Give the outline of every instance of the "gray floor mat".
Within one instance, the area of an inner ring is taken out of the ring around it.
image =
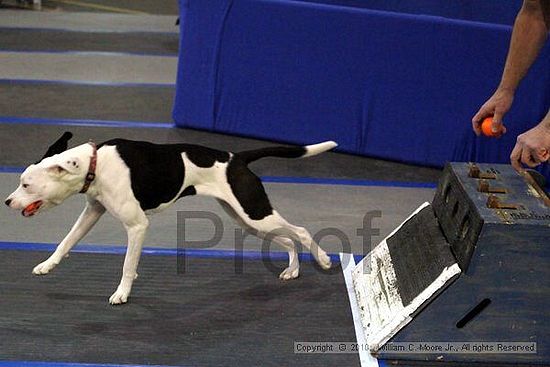
[[[158,14],[175,15],[179,14],[178,9],[178,2],[175,0],[157,0],[153,1],[147,0],[87,0],[84,4],[113,6],[115,7],[132,11],[138,11],[145,12],[149,14]],[[42,0],[43,5],[47,8],[56,8],[65,11],[78,11],[109,12],[108,10],[95,8],[87,6],[79,6],[69,3],[65,3],[53,0]]]
[[[2,17],[0,17],[0,27],[54,29],[68,30],[97,33],[106,32],[146,32],[179,33],[179,27],[175,26],[176,14],[170,15],[153,15],[149,14],[141,15],[109,13],[107,12],[97,13],[81,11],[87,8],[81,7],[73,7],[74,11],[68,12],[46,11],[41,12],[35,11],[7,10],[2,10]],[[159,6],[156,1],[138,0],[141,2],[147,2],[151,7]],[[134,2],[134,0],[128,0],[127,1]]]
[[[148,122],[171,122],[174,93],[174,87],[128,87],[98,86],[63,84],[12,82],[2,81],[0,85],[0,108],[3,116],[9,116],[47,118],[82,119]]]
[[[348,248],[344,248],[337,237],[329,236],[322,239],[321,246],[330,253],[337,253],[342,251],[363,254],[370,250],[369,244],[357,235],[357,230],[363,227],[363,219],[367,213],[379,211],[380,217],[373,220],[373,226],[381,232],[371,240],[374,246],[387,235],[424,201],[431,201],[434,189],[421,189],[401,188],[268,183],[265,188],[274,206],[289,222],[306,227],[314,235],[330,228],[331,233],[342,232],[344,241],[349,240]],[[17,212],[5,206],[0,206],[0,241],[58,243],[66,234],[84,207],[84,195],[75,195],[61,205],[31,218],[24,218]],[[170,248],[176,248],[178,233],[177,211],[206,211],[219,217],[223,225],[223,236],[214,248],[231,249],[235,247],[235,230],[241,229],[223,211],[215,200],[205,197],[187,197],[177,202],[170,208],[158,214],[151,216],[151,223],[144,246]],[[126,234],[118,221],[106,214],[88,236],[83,239],[82,243],[124,246],[126,242]],[[186,229],[186,237],[188,241],[195,241],[199,243],[196,247],[201,247],[203,242],[213,237],[214,227],[210,220],[188,219]],[[18,185],[18,174],[0,174],[0,198],[4,198]],[[262,247],[262,241],[252,236],[247,236],[244,242],[244,249],[260,251]],[[273,244],[272,251],[285,251]]]
[[[355,341],[355,333],[345,284],[339,267],[325,273],[315,269],[308,263],[303,266],[300,278],[286,282],[281,281],[261,261],[246,261],[242,273],[236,273],[233,261],[216,259],[189,259],[185,273],[177,273],[176,257],[143,256],[140,265],[140,278],[135,282],[130,302],[123,306],[109,306],[107,300],[118,284],[123,257],[115,255],[74,254],[69,262],[62,264],[52,273],[40,278],[31,275],[27,269],[42,257],[42,253],[26,251],[0,251],[0,340],[3,360],[127,364],[153,364],[191,366],[359,366],[358,354],[294,354],[294,341]]]
[[[118,52],[157,55],[177,55],[178,51],[179,36],[175,33],[171,34],[165,33],[90,33],[70,31],[27,29],[26,30],[5,28],[0,30],[0,50],[13,51],[36,51],[59,52],[65,51],[108,52]]]
[[[67,81],[71,83],[129,83],[174,85],[176,80],[177,56],[141,55],[110,53],[48,53],[22,52],[12,52],[0,51],[0,56],[2,60],[0,64],[0,74],[3,79],[22,80]]]

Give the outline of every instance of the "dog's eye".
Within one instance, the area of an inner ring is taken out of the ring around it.
[[[30,186],[27,184],[23,184],[22,187],[26,189],[27,188]]]

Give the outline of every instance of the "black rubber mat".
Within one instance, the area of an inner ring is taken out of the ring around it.
[[[118,284],[123,258],[119,255],[91,254],[73,254],[47,276],[37,277],[31,274],[32,267],[49,255],[44,252],[16,251],[1,251],[0,256],[0,346],[2,360],[76,362],[83,363],[150,364],[200,366],[359,366],[357,354],[294,354],[294,341],[355,341],[355,333],[346,289],[340,267],[326,273],[313,267],[311,263],[303,263],[300,279],[283,283],[262,261],[245,261],[242,273],[236,273],[233,260],[188,258],[184,273],[177,271],[177,259],[172,256],[143,256],[130,301],[124,306],[108,306],[108,298]],[[282,269],[284,264],[273,264]]]
[[[51,118],[86,119],[132,121],[151,122],[171,122],[174,93],[174,87],[152,86],[99,86],[64,84],[36,83],[0,81],[0,110],[3,116],[13,116]]]
[[[51,52],[74,51],[87,51],[131,53],[153,55],[170,55],[177,56],[179,37],[177,33],[172,34],[160,33],[94,33],[48,30],[38,29],[16,29],[2,28],[0,32],[0,50],[11,51],[46,51]]]
[[[438,220],[433,211],[433,207],[429,206],[421,210],[415,215],[404,223],[397,232],[386,240],[396,280],[395,286],[403,305],[407,306],[434,282],[442,273],[446,269],[457,263],[450,249],[449,245],[439,226]]]

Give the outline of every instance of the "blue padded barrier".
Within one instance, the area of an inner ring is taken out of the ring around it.
[[[505,1],[499,0],[298,0],[298,1],[329,4],[394,12],[412,14],[437,16],[449,18],[497,24],[512,25],[515,19],[517,12],[521,6],[523,0],[509,0]]]
[[[507,162],[517,135],[541,120],[550,105],[550,46],[546,46],[519,89],[512,109],[506,117],[509,133],[501,139],[476,138],[471,130],[470,118],[498,84],[508,48],[511,26],[435,16],[382,11],[353,6],[354,0],[341,0],[345,6],[335,4],[337,0],[301,1],[279,0],[180,0],[181,14],[185,15],[181,27],[181,43],[174,116],[176,124],[180,126],[300,144],[332,139],[338,142],[340,151],[423,165],[440,166],[449,161]],[[468,1],[470,14],[481,14],[471,9],[477,4],[487,14],[491,5],[510,22],[517,10],[519,2]],[[443,11],[431,10],[430,14],[445,14],[450,11],[442,6]],[[437,4],[436,0],[424,0],[419,3]],[[468,11],[456,17],[468,18]]]

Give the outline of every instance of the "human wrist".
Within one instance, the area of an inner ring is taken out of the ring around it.
[[[516,87],[517,89],[517,83],[514,87],[513,83],[506,82],[502,81],[497,88],[496,92],[500,94],[506,94],[513,97],[515,93]]]

